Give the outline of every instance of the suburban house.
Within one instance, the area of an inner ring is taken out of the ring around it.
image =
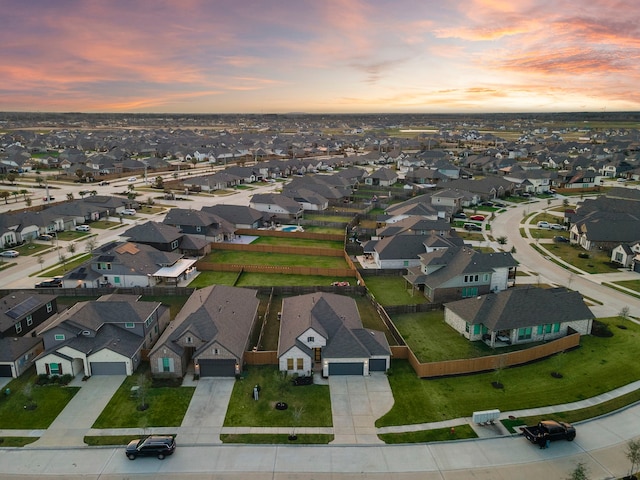
[[[463,298],[475,297],[483,294],[505,290],[509,287],[515,285],[517,263],[510,253],[506,252],[481,253],[469,247],[463,246],[457,246],[444,249],[440,248],[420,255],[420,266],[407,268],[407,273],[404,277],[414,290],[422,290],[425,297],[433,303],[442,303]]]
[[[640,240],[628,243],[623,243],[613,248],[611,255],[611,261],[619,264],[623,267],[634,271],[640,273]]]
[[[166,215],[163,223],[174,226],[184,232],[182,233],[202,236],[208,241],[220,243],[235,237],[235,228],[230,223],[214,214],[204,211],[179,208],[172,208]]]
[[[243,354],[248,349],[252,329],[258,313],[259,302],[256,290],[220,285],[213,285],[195,291],[152,349],[149,355],[152,375],[158,377],[183,377],[191,364],[194,368],[194,372],[201,377],[214,376],[233,376],[241,373],[243,369]]]
[[[437,249],[464,245],[463,239],[449,233],[450,228],[445,235],[435,231],[411,233],[405,233],[383,237],[377,240],[370,240],[363,245],[364,254],[370,256],[378,269],[397,269],[419,267],[421,254]]]
[[[296,219],[301,217],[303,213],[302,205],[293,199],[284,195],[268,193],[269,194],[257,194],[253,196],[250,202],[250,207],[262,212],[266,215],[266,220],[281,218],[286,219]]]
[[[606,211],[594,211],[579,219],[574,219],[575,223],[570,226],[570,243],[579,245],[586,250],[597,248],[609,250],[622,243],[626,243],[633,242],[640,238],[640,216],[636,214]]]
[[[216,204],[218,205],[203,206],[201,210],[205,212],[213,214],[225,220],[237,229],[256,229],[261,227],[263,222],[263,216],[262,212],[248,206],[227,204]]]
[[[0,377],[9,378],[16,378],[33,365],[34,359],[44,350],[42,338],[32,336],[25,336],[23,337],[8,337],[0,338]]]
[[[388,206],[385,211],[385,215],[380,219],[388,224],[396,222],[409,217],[421,217],[434,220],[438,218],[444,218],[449,210],[448,206],[437,208],[433,203],[430,195],[425,194],[417,196],[403,202]]]
[[[353,298],[336,294],[315,292],[311,294],[285,298],[282,303],[278,351],[279,370],[289,374],[308,375],[315,371],[321,371],[324,377],[335,375],[368,375],[374,371],[386,371],[390,365],[390,348],[383,332],[363,328],[356,302]]]
[[[169,323],[170,317],[169,308],[158,302],[139,301],[139,296],[112,294],[101,297],[95,301],[79,302],[42,326],[37,333],[43,338],[45,351],[35,359],[37,374],[57,375],[70,374],[74,376],[81,374],[85,376],[98,375],[132,375],[141,362],[143,351],[151,348]]]
[[[384,187],[388,187],[393,185],[398,181],[398,176],[396,172],[391,169],[387,168],[380,168],[364,179],[364,183],[368,185]]]
[[[105,287],[147,287],[161,284],[174,285],[185,282],[194,277],[198,273],[195,265],[197,258],[183,258],[182,253],[167,252],[158,250],[146,244],[129,242],[111,242],[93,251],[91,260],[67,274],[63,279],[63,285],[67,288]]]
[[[57,313],[58,309],[55,295],[41,294],[37,294],[24,290],[18,290],[0,298],[0,338],[21,337],[28,334]]]
[[[148,221],[133,227],[125,231],[122,236],[135,243],[148,245],[160,251],[171,252],[178,251],[186,255],[203,256],[211,252],[210,242],[200,236],[184,234],[181,230],[173,226],[158,222]]]
[[[512,288],[504,291],[456,301],[445,304],[445,322],[470,341],[484,341],[492,347],[551,340],[562,337],[574,332],[584,335],[590,335],[594,316],[587,306],[579,292],[561,288],[544,289],[535,287]]]

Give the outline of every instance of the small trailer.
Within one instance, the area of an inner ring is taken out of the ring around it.
[[[472,419],[474,423],[481,425],[493,424],[499,419],[501,411],[497,409],[493,409],[489,410],[473,412]]]

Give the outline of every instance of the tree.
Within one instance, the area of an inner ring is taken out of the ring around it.
[[[74,254],[76,250],[76,246],[75,243],[70,243],[67,247],[67,251],[72,255]]]
[[[68,192],[66,196],[68,200],[73,200],[74,198],[74,194],[72,192]]]
[[[35,181],[37,182],[39,187],[41,187],[43,182],[44,182],[44,178],[42,176],[38,175],[37,177],[36,175]]]
[[[36,256],[36,257],[37,262],[40,266],[42,272],[43,266],[43,265],[45,261],[44,257],[42,253],[41,253]]]
[[[0,191],[0,198],[4,199],[5,200],[5,204],[8,204],[8,198],[10,197],[10,193],[7,191]]]
[[[85,243],[85,251],[89,253],[90,253],[95,249],[97,245],[97,241],[96,237],[90,237]]]
[[[588,470],[584,463],[579,462],[575,468],[567,479],[568,480],[589,480],[588,474]]]
[[[566,198],[564,198],[562,202],[562,204],[565,209],[567,208],[569,204],[569,200]]]
[[[159,189],[163,189],[164,187],[163,179],[162,176],[157,176],[155,180],[155,187]]]
[[[625,450],[625,454],[627,458],[631,463],[631,465],[628,478],[637,478],[634,475],[640,467],[640,440],[630,440],[627,444],[627,449]]]
[[[505,236],[501,236],[496,239],[499,244],[501,245],[505,245],[507,242],[507,237]]]
[[[97,196],[97,192],[98,194],[97,190],[91,190],[89,193],[90,196]]]
[[[94,176],[92,172],[88,172],[85,174],[85,178],[87,182],[93,182],[94,180]]]
[[[17,203],[18,200],[17,200],[19,193],[18,191],[13,191],[12,194],[14,197],[15,202]]]
[[[191,162],[193,166],[194,169],[198,162],[198,159],[195,157],[193,157],[192,159],[191,157]]]
[[[6,180],[6,174],[0,174],[0,182],[1,180],[3,184],[4,184]]]
[[[59,257],[60,261],[63,265],[63,270],[66,271],[66,262],[67,258],[66,254],[65,254],[60,251],[59,252]]]
[[[79,169],[76,170],[75,173],[79,180],[80,182],[83,179],[85,174],[83,170],[79,168]]]
[[[32,203],[32,202],[31,198],[26,198],[25,202],[27,207],[31,207]]]
[[[14,183],[16,179],[16,175],[12,173],[10,173],[6,175],[6,179],[12,184]]]
[[[630,314],[630,309],[628,306],[624,306],[620,311],[618,314],[618,316],[622,317],[624,319],[628,319]]]
[[[138,376],[137,383],[137,394],[138,404],[137,409],[141,411],[148,409],[149,405],[147,401],[148,391],[151,385],[151,382],[148,376],[144,373]]]
[[[21,189],[19,192],[19,194],[23,195],[23,198],[25,202],[27,199],[28,190],[24,189]]]

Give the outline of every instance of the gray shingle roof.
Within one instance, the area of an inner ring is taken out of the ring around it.
[[[544,324],[560,323],[594,318],[593,314],[584,302],[581,293],[563,288],[544,289],[533,287],[515,288],[474,298],[465,299],[445,304],[445,308],[457,314],[471,324],[482,324],[494,331],[526,327],[532,327]]]
[[[160,348],[167,347],[178,353],[182,353],[182,347],[174,342],[186,331],[191,332],[204,342],[203,346],[193,354],[197,356],[199,352],[207,348],[214,341],[228,350],[238,358],[242,358],[257,312],[259,303],[256,290],[220,285],[214,285],[196,291],[191,295],[179,313],[162,335],[152,350],[151,354]]]
[[[389,348],[384,335],[377,331],[373,334],[363,328],[356,302],[353,298],[331,293],[315,293],[283,299],[278,352],[279,357],[295,345],[304,349],[303,345],[297,341],[298,337],[308,329],[312,328],[326,339],[327,343],[322,352],[323,358],[341,358],[368,357],[373,354],[378,355],[382,352],[389,354]],[[369,337],[363,334],[365,330]]]

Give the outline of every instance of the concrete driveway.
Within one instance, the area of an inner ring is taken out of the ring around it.
[[[329,382],[334,432],[334,439],[332,444],[383,444],[376,434],[375,421],[391,409],[394,402],[392,392],[386,375],[381,372],[374,372],[369,376],[329,376]]]
[[[235,378],[205,377],[199,379],[193,396],[178,432],[178,437],[181,444],[221,443],[220,434],[235,381]]]
[[[53,447],[70,446],[85,446],[84,437],[124,380],[126,376],[122,375],[106,376],[91,376],[87,381],[81,381],[78,376],[72,383],[73,386],[81,386],[80,390],[71,400],[38,440],[24,448],[49,446]]]

